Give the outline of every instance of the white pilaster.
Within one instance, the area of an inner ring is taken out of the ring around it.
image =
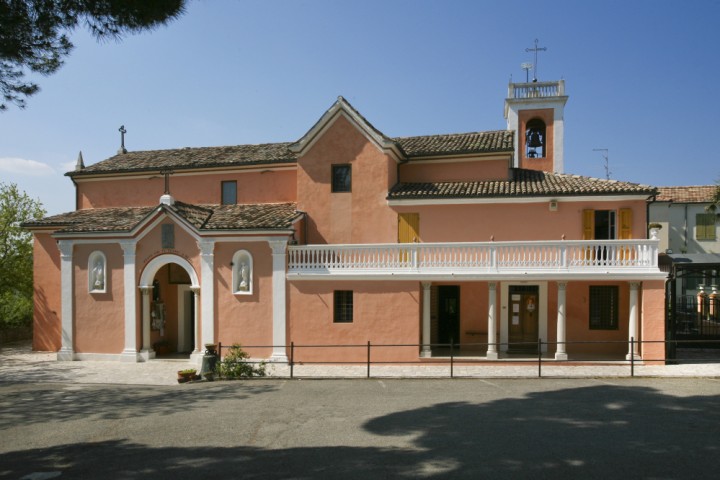
[[[61,259],[61,347],[57,354],[57,361],[74,361],[73,334],[73,329],[74,325],[73,316],[73,303],[74,299],[73,276],[73,241],[61,240],[58,243]]]
[[[422,282],[423,295],[422,314],[422,342],[423,344],[420,356],[428,358],[432,356],[430,343],[431,343],[431,298],[431,282]]]
[[[191,361],[201,364],[203,355],[203,351],[198,347],[199,343],[198,328],[199,323],[200,301],[200,294],[201,288],[198,286],[191,286],[190,289],[194,296],[193,329],[194,327],[194,341],[193,350],[190,357]]]
[[[141,286],[140,289],[142,293],[142,348],[140,354],[140,358],[144,361],[154,358],[155,354],[151,344],[151,315],[150,311],[151,307],[151,295],[153,290],[153,286]]]
[[[286,261],[287,239],[277,239],[268,242],[272,250],[272,278],[273,320],[272,339],[273,349],[271,360],[279,362],[287,362],[286,347]]]
[[[120,361],[132,362],[136,362],[140,360],[137,349],[136,289],[135,291],[136,279],[135,255],[136,249],[136,242],[132,241],[128,242],[120,242],[120,245],[123,250],[124,304],[124,349],[120,357]]]
[[[625,358],[629,360],[633,358],[639,361],[640,357],[638,351],[638,344],[636,343],[639,339],[638,320],[638,293],[640,282],[630,282],[630,290],[629,307],[630,311],[629,316],[628,341],[634,339],[635,343],[628,345],[628,353]]]
[[[200,342],[196,336],[196,346],[210,343],[215,343],[214,324],[214,250],[215,242],[212,240],[202,240],[198,242],[201,253],[201,317],[202,325]]]
[[[566,292],[567,282],[558,282],[557,285],[558,290],[557,305],[558,310],[557,313],[557,327],[556,338],[557,344],[555,356],[555,360],[568,360],[565,343],[566,339]]]
[[[498,359],[498,353],[496,341],[497,337],[497,323],[496,310],[497,282],[488,282],[488,347],[486,357],[488,359]]]

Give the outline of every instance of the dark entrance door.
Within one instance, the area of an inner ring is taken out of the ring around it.
[[[438,298],[439,302],[438,309],[439,314],[438,323],[438,342],[444,344],[452,342],[458,345],[460,337],[460,314],[459,310],[460,300],[460,286],[438,286]]]
[[[509,288],[509,309],[508,313],[509,337],[509,342],[508,353],[537,353],[537,346],[539,327],[539,323],[538,319],[539,315],[539,286],[523,286],[511,285]]]

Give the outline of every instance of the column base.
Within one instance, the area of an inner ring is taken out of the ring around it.
[[[488,351],[486,354],[486,359],[491,360],[495,360],[499,359],[499,355],[497,351]]]
[[[420,357],[423,358],[430,358],[432,357],[432,353],[430,348],[428,347],[423,347],[422,351],[421,349]]]
[[[140,361],[147,361],[151,359],[154,359],[157,353],[153,350],[147,349],[145,350],[140,350],[139,355]]]
[[[204,355],[204,351],[194,350],[190,355],[190,362],[194,364],[201,365],[202,365],[202,359]]]
[[[556,352],[555,355],[555,360],[568,360],[568,354],[565,352]]]
[[[274,352],[268,360],[269,363],[285,363],[285,364],[289,363],[289,359],[288,358],[284,352]]]
[[[136,363],[142,361],[136,350],[124,350],[120,355],[119,359],[121,362],[132,363]]]
[[[642,360],[642,358],[639,354],[635,353],[637,354],[628,353],[626,356],[626,360],[633,360],[635,361]]]
[[[57,352],[57,361],[73,361],[75,360],[75,356],[73,350],[69,349],[62,349]]]

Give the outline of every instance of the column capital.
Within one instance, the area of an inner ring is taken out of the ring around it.
[[[196,295],[199,295],[201,291],[201,287],[199,286],[190,286],[189,288],[192,293]]]
[[[153,290],[153,286],[140,286],[139,288],[142,293],[142,295],[150,295]]]
[[[567,286],[568,281],[558,281],[557,284],[558,290],[565,291]]]
[[[61,240],[57,242],[58,248],[63,258],[72,259],[73,252],[74,242],[70,240]]]
[[[488,286],[489,290],[494,291],[497,289],[497,282],[488,282]]]
[[[272,250],[273,255],[277,255],[280,254],[284,255],[287,251],[288,239],[283,237],[282,239],[278,239],[268,240],[269,245]]]
[[[425,290],[429,290],[431,288],[432,284],[432,282],[421,282],[422,288]]]
[[[212,256],[214,253],[215,240],[199,240],[197,243],[200,250],[202,256]]]
[[[134,256],[136,252],[136,248],[137,242],[135,241],[120,241],[119,244],[123,251],[124,256]]]
[[[638,290],[640,286],[641,282],[628,282],[631,290]]]

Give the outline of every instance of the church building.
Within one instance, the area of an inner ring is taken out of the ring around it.
[[[645,185],[565,174],[563,152],[565,81],[510,83],[505,104],[506,130],[390,138],[374,126],[340,96],[300,140],[281,143],[126,152],[85,167],[80,157],[76,170],[67,174],[76,186],[76,210],[24,225],[34,233],[34,349],[57,352],[58,360],[148,361],[169,352],[200,360],[206,343],[242,344],[253,357],[286,363],[292,341],[294,362],[362,361],[367,353],[359,345],[388,345],[373,350],[374,362],[425,362],[447,355],[448,348],[492,363],[536,354],[540,339],[544,356],[561,362],[591,358],[664,360],[664,345],[631,341],[664,340],[664,273],[658,269],[658,235],[647,230],[647,206],[657,190]]]

